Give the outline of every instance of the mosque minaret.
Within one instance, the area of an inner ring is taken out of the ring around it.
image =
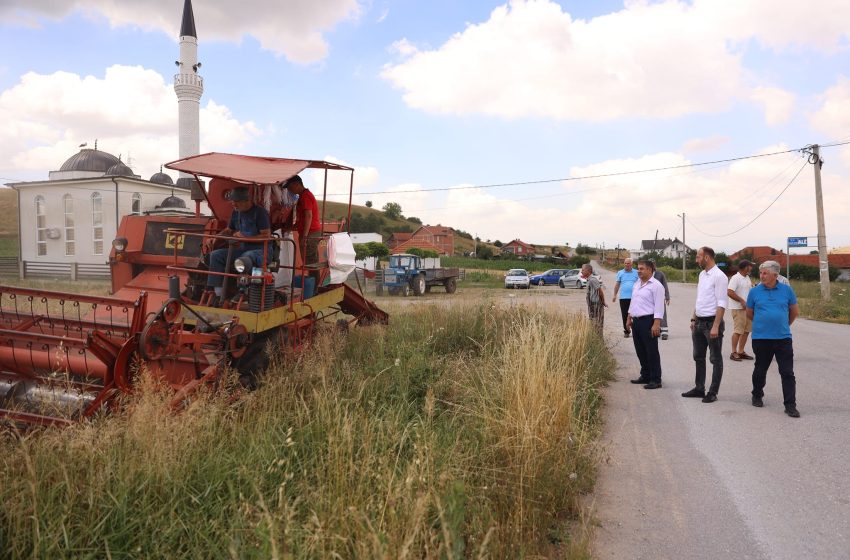
[[[178,100],[179,122],[179,157],[183,158],[199,154],[199,116],[200,102],[203,92],[203,79],[198,72],[201,64],[198,60],[197,50],[198,44],[191,0],[185,0],[180,33],[180,53],[179,58],[175,63],[178,68],[178,72],[174,77],[174,87]],[[192,176],[181,173],[177,184],[189,184]]]

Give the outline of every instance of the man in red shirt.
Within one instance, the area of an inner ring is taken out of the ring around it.
[[[300,176],[296,175],[289,179],[284,186],[293,194],[300,196],[296,206],[296,219],[295,228],[298,233],[299,247],[305,265],[318,264],[318,245],[322,238],[322,227],[320,222],[318,205],[315,196],[304,185]]]

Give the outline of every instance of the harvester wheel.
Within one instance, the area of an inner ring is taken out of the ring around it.
[[[273,335],[275,331],[270,331],[262,335],[256,335],[244,354],[240,358],[233,360],[232,365],[240,373],[240,383],[243,377],[249,377],[256,378],[257,374],[261,373],[266,370],[270,362],[270,358],[267,349],[267,343]]]
[[[170,333],[168,324],[164,321],[160,319],[154,319],[147,324],[142,331],[139,338],[139,351],[143,358],[147,360],[157,360],[164,355],[170,343]]]
[[[426,280],[424,274],[419,274],[411,281],[413,294],[417,296],[420,296],[424,294],[426,289]]]
[[[444,285],[447,294],[451,294],[456,292],[457,288],[457,280],[454,276],[445,280]]]

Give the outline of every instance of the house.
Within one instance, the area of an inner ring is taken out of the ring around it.
[[[638,259],[649,253],[655,252],[664,257],[673,258],[680,258],[692,250],[677,238],[673,239],[658,239],[642,240],[640,249],[634,251],[630,251],[630,256],[634,259]]]
[[[747,258],[751,260],[757,265],[769,260],[777,261],[783,269],[783,275],[790,259],[790,264],[800,264],[819,268],[819,254],[793,254],[789,256],[781,250],[766,246],[756,246],[754,247],[746,247],[730,255],[730,261],[735,264],[739,259]],[[837,281],[850,281],[850,254],[844,253],[831,253],[827,256],[829,265],[838,269],[840,273]]]
[[[171,176],[161,172],[156,173],[148,180],[142,179],[116,157],[96,149],[83,149],[63,163],[59,170],[50,172],[48,180],[12,183],[8,185],[16,191],[19,216],[20,270],[23,276],[41,275],[54,276],[104,276],[109,274],[108,256],[121,219],[124,215],[160,211],[190,212],[190,189],[173,183]]]
[[[392,250],[392,254],[398,254],[409,253],[410,249],[414,248],[427,251],[431,251],[444,256],[447,254],[442,252],[442,248],[435,245],[427,241],[414,238],[412,238],[407,241],[399,245]]]
[[[409,232],[394,232],[389,238],[386,243],[389,249],[392,251],[398,246],[403,243],[407,241],[412,237],[413,233]]]
[[[535,247],[518,239],[515,239],[501,247],[502,253],[510,253],[517,257],[527,258],[535,254]]]
[[[446,226],[438,225],[434,226],[428,225],[423,225],[412,234],[411,240],[415,240],[420,243],[430,244],[436,247],[439,254],[449,256],[454,255],[454,230]]]

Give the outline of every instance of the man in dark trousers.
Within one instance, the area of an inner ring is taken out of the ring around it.
[[[699,276],[695,307],[691,322],[693,357],[695,364],[695,387],[681,395],[688,398],[701,398],[704,403],[716,402],[723,373],[722,342],[724,330],[724,315],[728,302],[726,275],[716,266],[714,250],[709,247],[703,247],[698,250],[696,258],[697,264],[704,269]],[[706,369],[706,350],[710,352],[710,362],[713,367],[711,383],[708,392],[705,391]]]
[[[633,269],[631,257],[624,260],[624,269],[617,272],[616,280],[614,288],[613,299],[617,299],[619,292],[619,298],[623,327],[624,336],[628,338],[632,330],[627,325],[627,316],[633,287],[638,279],[638,273]]]
[[[626,325],[632,330],[635,350],[641,365],[640,376],[630,382],[637,384],[644,384],[645,389],[657,389],[662,387],[661,377],[662,373],[660,357],[658,346],[658,339],[661,333],[661,323],[664,313],[664,288],[653,276],[654,268],[653,262],[646,260],[640,260],[638,266],[639,281],[633,287]]]
[[[664,289],[665,297],[665,310],[661,325],[661,340],[667,340],[668,338],[667,304],[668,306],[670,302],[670,297],[667,278],[663,272],[656,267],[654,260],[653,262],[654,269],[653,277],[661,283]]]
[[[798,418],[800,415],[796,407],[796,383],[793,367],[793,348],[790,327],[799,314],[796,296],[792,288],[778,281],[780,266],[777,261],[766,261],[759,266],[760,284],[750,290],[746,303],[747,316],[752,322],[752,345],[755,356],[754,368],[752,376],[752,404],[756,407],[762,407],[767,370],[775,356],[782,384],[785,412],[791,418]]]
[[[253,203],[248,187],[239,186],[230,191],[229,199],[233,207],[228,227],[221,231],[219,235],[244,238],[244,241],[235,246],[231,252],[231,262],[241,256],[248,256],[257,266],[261,266],[263,262],[263,244],[262,239],[270,236],[270,221],[268,211],[263,207]],[[229,264],[227,260],[228,248],[220,248],[212,251],[210,255],[210,272],[224,273]],[[222,293],[223,276],[216,274],[208,274],[207,279],[207,287],[214,290],[216,296],[222,298],[227,295]],[[211,248],[215,240],[209,237],[205,242],[207,249]],[[269,243],[267,258],[271,256],[272,243]]]

